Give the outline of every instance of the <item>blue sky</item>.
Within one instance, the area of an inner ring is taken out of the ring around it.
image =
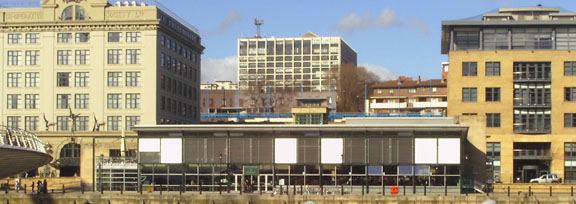
[[[236,71],[237,39],[241,37],[251,37],[257,32],[252,20],[256,17],[265,19],[261,32],[268,37],[289,37],[298,36],[310,31],[322,36],[342,36],[358,53],[358,63],[376,73],[383,79],[389,79],[398,76],[407,76],[416,77],[420,75],[424,78],[441,78],[441,61],[447,61],[447,56],[440,54],[441,20],[463,19],[505,7],[533,7],[540,4],[546,7],[559,7],[571,11],[576,11],[576,3],[572,0],[440,0],[323,0],[232,0],[222,1],[214,0],[208,1],[186,0],[158,0],[164,5],[199,29],[205,48],[203,56],[202,81],[229,80],[236,81]]]

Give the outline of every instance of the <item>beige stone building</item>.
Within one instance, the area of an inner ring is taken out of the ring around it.
[[[476,148],[485,153],[488,172],[488,181],[508,183],[517,182],[525,182],[544,174],[551,173],[560,175],[566,183],[576,182],[576,105],[576,82],[574,78],[576,74],[576,13],[564,13],[558,8],[539,7],[529,8],[502,8],[496,13],[484,13],[480,19],[443,21],[442,26],[442,54],[448,54],[450,67],[448,74],[448,117],[458,117],[464,115],[475,116],[486,122],[486,134],[473,136],[486,138],[474,140],[487,142],[476,143]]]
[[[148,5],[142,2],[109,2],[105,0],[41,0],[34,8],[9,8],[4,4],[0,10],[2,26],[0,30],[0,68],[2,76],[0,80],[2,105],[0,109],[1,123],[11,128],[19,128],[34,132],[52,146],[57,168],[56,173],[62,176],[80,175],[85,182],[92,183],[94,178],[95,156],[120,156],[120,132],[138,124],[187,124],[199,122],[200,56],[204,48],[197,30],[186,22],[159,4]],[[134,149],[135,141],[129,140],[125,146]],[[135,134],[129,131],[128,137]]]
[[[294,91],[299,91],[301,86],[304,91],[330,91],[332,85],[337,82],[340,66],[346,64],[357,65],[357,52],[347,43],[340,37],[321,37],[313,33],[309,32],[300,37],[284,38],[277,38],[273,37],[269,38],[258,37],[248,38],[242,38],[238,40],[238,82],[241,90],[249,90],[260,89],[264,90],[269,86],[271,90]]]

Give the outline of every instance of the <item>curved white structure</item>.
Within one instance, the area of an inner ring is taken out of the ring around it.
[[[0,126],[0,166],[10,168],[0,168],[0,178],[3,178],[34,169],[47,164],[53,159],[48,153],[46,153],[45,146],[37,136],[29,132],[22,130],[5,128],[5,126]]]

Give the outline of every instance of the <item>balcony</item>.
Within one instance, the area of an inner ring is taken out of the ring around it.
[[[545,128],[541,129],[525,129],[516,127],[514,130],[514,133],[519,134],[549,134],[551,133],[551,129],[550,128],[546,129]]]
[[[514,159],[521,160],[552,160],[552,157],[549,149],[515,149],[513,150],[514,154]]]
[[[407,107],[407,103],[371,103],[370,106],[371,109],[392,109],[405,108]]]
[[[447,102],[414,102],[412,106],[416,108],[426,108],[430,107],[435,108],[447,107]]]

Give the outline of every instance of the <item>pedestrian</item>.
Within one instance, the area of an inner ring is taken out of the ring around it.
[[[21,182],[20,178],[18,178],[16,179],[15,188],[16,192],[18,193],[21,188]]]
[[[5,192],[8,193],[10,189],[9,182],[9,181],[7,178],[4,188],[5,188]]]
[[[43,193],[42,192],[42,188],[43,190],[42,184],[43,183],[39,180],[37,180],[37,194]]]
[[[35,183],[36,182],[32,181],[31,188],[31,192],[33,195],[34,191]]]
[[[48,192],[48,188],[47,181],[48,180],[44,179],[43,184],[43,188],[44,194],[47,194]]]

